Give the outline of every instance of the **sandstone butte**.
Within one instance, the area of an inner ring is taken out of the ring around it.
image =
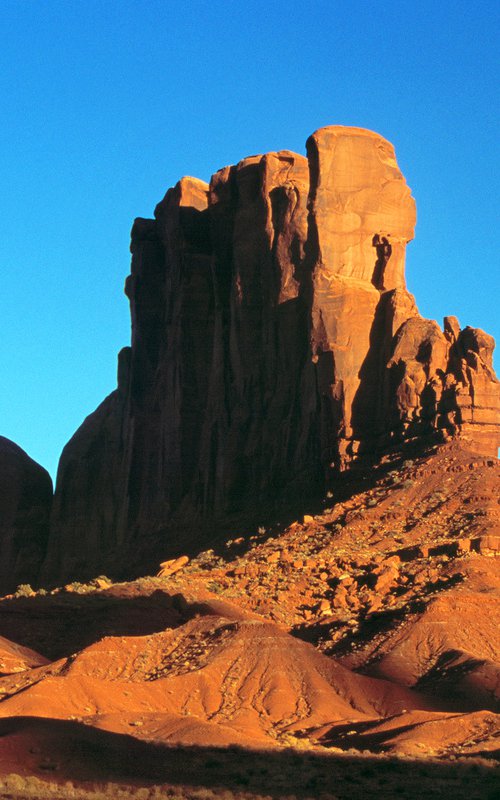
[[[453,316],[445,318],[444,329],[421,317],[405,283],[405,248],[414,235],[416,207],[390,142],[365,129],[333,126],[318,130],[307,140],[307,158],[286,150],[248,158],[214,173],[209,185],[195,178],[183,177],[155,208],[155,219],[136,219],[132,231],[132,268],[126,284],[132,315],[132,343],[119,354],[118,387],[83,423],[62,452],[49,532],[45,521],[50,501],[46,474],[40,471],[36,505],[39,522],[26,534],[26,506],[20,481],[10,498],[2,532],[2,587],[6,592],[25,580],[46,583],[94,576],[102,571],[124,576],[187,552],[195,552],[217,529],[244,530],[325,494],[343,471],[368,467],[383,453],[412,441],[459,436],[475,451],[496,456],[500,439],[500,386],[492,369],[493,339],[481,330],[461,327]]]
[[[405,283],[405,247],[414,235],[415,204],[387,140],[367,130],[335,126],[318,130],[307,142],[307,158],[288,151],[250,157],[216,172],[209,184],[185,177],[158,203],[154,220],[136,219],[132,231],[132,270],[125,286],[132,312],[132,343],[119,354],[117,388],[84,422],[62,452],[54,499],[49,475],[12,442],[0,438],[1,510],[0,617],[0,789],[8,796],[34,796],[29,780],[51,775],[53,797],[65,797],[67,779],[91,786],[109,780],[140,786],[169,782],[172,797],[228,796],[246,786],[246,797],[347,798],[444,796],[472,800],[498,796],[494,769],[500,725],[499,631],[500,479],[500,385],[492,369],[493,338],[448,316],[441,327],[421,317]],[[390,761],[391,754],[427,762]]]

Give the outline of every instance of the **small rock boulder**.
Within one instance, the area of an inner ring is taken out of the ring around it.
[[[173,574],[181,569],[186,566],[189,561],[189,556],[181,556],[177,558],[165,561],[160,564],[160,570],[157,574],[157,577],[167,577]]]

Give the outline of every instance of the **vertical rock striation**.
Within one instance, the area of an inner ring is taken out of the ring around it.
[[[119,354],[118,387],[83,424],[63,451],[59,468],[51,535],[44,570],[45,580],[87,577],[105,569],[133,573],[149,562],[186,549],[218,525],[249,525],[281,506],[316,495],[341,471],[409,438],[425,437],[436,431],[467,437],[479,450],[496,455],[499,439],[500,394],[492,366],[493,340],[481,331],[460,328],[454,318],[447,318],[443,332],[435,322],[422,319],[404,283],[405,244],[414,236],[415,204],[396,162],[393,148],[383,137],[362,129],[333,126],[316,131],[307,142],[307,158],[288,151],[253,156],[215,173],[209,185],[193,178],[183,178],[156,207],[154,220],[137,219],[132,230],[132,269],[126,285],[132,315],[132,343]]]

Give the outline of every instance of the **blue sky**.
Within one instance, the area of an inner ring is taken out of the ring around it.
[[[207,180],[216,169],[250,154],[285,148],[303,152],[308,134],[330,123],[372,128],[393,142],[401,167],[417,201],[417,237],[408,247],[407,278],[423,314],[441,321],[443,314],[457,314],[462,324],[481,326],[500,341],[498,243],[498,54],[500,6],[498,2],[349,0],[259,1],[186,0],[182,2],[91,0],[0,0],[0,85],[2,109],[0,132],[0,260],[2,277],[0,434],[12,438],[55,475],[60,450],[89,412],[115,387],[117,351],[130,340],[130,321],[122,284],[129,270],[129,232],[134,216],[150,216],[168,187],[186,173]]]

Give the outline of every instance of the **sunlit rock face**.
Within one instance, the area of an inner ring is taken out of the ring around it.
[[[406,245],[413,237],[416,217],[415,202],[397,164],[393,146],[381,136],[363,129],[333,126],[317,130],[306,143],[311,172],[310,205],[311,215],[317,238],[316,261],[317,270],[327,280],[336,275],[368,282],[378,289],[391,289],[405,286],[404,266]]]
[[[154,220],[137,219],[132,230],[132,269],[126,285],[132,316],[132,344],[120,353],[118,388],[83,424],[61,454],[51,536],[44,569],[45,580],[91,576],[101,571],[136,572],[151,562],[199,545],[208,532],[225,525],[244,530],[277,511],[322,493],[341,471],[370,463],[388,447],[437,434],[466,436],[479,450],[496,455],[499,442],[499,386],[491,366],[492,338],[448,319],[443,332],[435,322],[423,320],[404,284],[405,245],[413,236],[416,206],[397,164],[392,146],[381,136],[363,129],[332,126],[315,132],[307,142],[307,158],[288,151],[253,156],[216,172],[208,185],[194,178],[183,178],[156,207]]]
[[[381,382],[381,369],[387,343],[377,324],[387,311],[379,306],[383,292],[398,288],[404,291],[405,246],[413,237],[415,221],[415,204],[408,187],[398,167],[392,145],[380,136],[364,129],[333,126],[316,131],[307,142],[311,178],[309,201],[309,237],[312,265],[313,296],[311,313],[313,354],[318,360],[323,441],[335,465],[343,466],[363,443],[379,434],[377,422]],[[403,295],[398,302],[412,303]]]

